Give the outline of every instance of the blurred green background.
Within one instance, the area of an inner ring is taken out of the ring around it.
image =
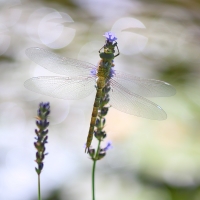
[[[36,111],[40,102],[50,101],[51,107],[49,142],[46,147],[49,154],[45,159],[44,169],[41,175],[41,188],[43,200],[91,200],[91,174],[92,162],[84,151],[84,144],[86,140],[95,93],[82,100],[72,101],[66,101],[36,94],[25,89],[23,85],[24,81],[33,76],[50,75],[56,75],[31,62],[25,54],[25,49],[36,46],[51,50],[61,55],[86,61],[96,64],[99,59],[98,50],[104,45],[105,39],[102,35],[107,31],[114,31],[118,39],[118,43],[121,54],[115,60],[116,69],[141,77],[159,79],[170,83],[177,89],[177,94],[169,98],[156,98],[151,100],[161,106],[168,113],[168,119],[164,121],[154,121],[129,115],[111,108],[107,117],[106,129],[108,136],[105,141],[112,141],[113,147],[102,160],[97,163],[96,180],[96,200],[103,200],[200,200],[200,94],[199,68],[200,60],[200,4],[198,0],[164,0],[160,1],[134,0],[62,0],[55,1],[51,0],[38,1],[22,0],[0,1],[0,166],[0,200],[37,200],[37,176],[34,169],[35,150],[33,145]]]

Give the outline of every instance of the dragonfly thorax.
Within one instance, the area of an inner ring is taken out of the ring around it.
[[[100,78],[108,79],[110,77],[111,69],[112,65],[113,67],[113,62],[101,60],[99,63],[99,65],[97,71],[97,77]]]
[[[114,54],[112,53],[108,53],[102,52],[101,54],[100,52],[100,57],[105,60],[109,61],[114,59]]]

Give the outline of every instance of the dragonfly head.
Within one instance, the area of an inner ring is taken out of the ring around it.
[[[104,46],[104,52],[102,52],[100,53],[100,57],[105,60],[109,60],[109,61],[114,59],[114,57],[115,49],[114,51],[115,45],[109,42],[107,42]]]
[[[115,47],[117,47],[117,49],[118,49],[116,40],[117,40],[117,39],[113,33],[109,31],[110,32],[106,32],[103,36],[107,37],[106,38],[106,42],[104,46],[99,50],[100,56],[103,60],[108,61],[112,61],[114,58],[115,57],[118,55],[119,55],[119,50],[118,50],[118,54],[117,55],[113,55],[115,54]],[[102,48],[103,50],[104,48],[104,52],[100,52]]]

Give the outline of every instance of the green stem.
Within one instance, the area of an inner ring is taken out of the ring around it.
[[[96,160],[93,160],[93,164],[92,175],[92,196],[93,198],[91,199],[95,200],[95,170],[96,164]]]
[[[41,200],[40,185],[40,174],[38,174],[38,200]]]
[[[95,158],[96,160],[99,153],[100,149],[100,145],[101,141],[100,139],[98,142],[98,147],[96,153]]]
[[[92,194],[93,200],[95,200],[95,174],[96,164],[98,153],[99,155],[100,145],[101,141],[99,139],[98,146],[98,147],[95,155],[93,159],[93,163],[92,174]]]

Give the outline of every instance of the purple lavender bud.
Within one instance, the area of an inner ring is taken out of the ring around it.
[[[39,153],[37,151],[36,153],[36,158],[39,159],[40,157]]]
[[[111,89],[110,86],[105,86],[103,89],[104,94],[105,93],[108,93],[110,90]]]
[[[101,110],[101,115],[103,116],[107,115],[109,108],[105,107],[104,106]],[[105,120],[105,119],[104,118],[104,120]],[[104,122],[104,124],[105,124],[105,123]]]
[[[49,109],[45,114],[45,117],[47,117],[50,113]]]
[[[104,130],[103,139],[106,138],[107,135],[105,131]]]
[[[41,162],[38,166],[39,170],[41,171],[43,168],[43,163]]]
[[[103,152],[104,150],[105,152],[110,149],[113,148],[113,147],[111,142],[107,142],[107,144],[105,148],[103,148]]]
[[[46,109],[49,107],[49,103],[43,103],[43,108]]]
[[[49,126],[49,122],[45,119],[44,121],[41,121],[41,126],[44,130],[45,129]]]
[[[113,33],[109,31],[110,32],[104,32],[106,33],[102,36],[105,36],[108,42],[112,42],[111,43],[117,40],[117,39]]]
[[[36,121],[36,125],[38,126],[39,129],[41,126],[41,122],[40,121]]]
[[[98,160],[103,159],[101,158],[105,157],[106,153],[107,152],[101,151],[100,151],[98,155]]]
[[[47,133],[48,135],[48,129],[44,130],[41,132],[42,137],[43,135],[44,137]]]
[[[39,105],[39,107],[43,107],[43,103],[42,101]]]
[[[39,132],[36,128],[35,131],[35,132],[38,137]]]
[[[95,68],[90,71],[91,75],[96,77],[97,74],[97,70]]]
[[[115,76],[116,74],[115,70],[111,68],[109,76],[111,78]]]
[[[95,126],[98,127],[100,126],[100,121],[97,117]]]
[[[102,120],[102,124],[105,125],[106,119],[104,117]]]
[[[95,154],[95,149],[91,148],[89,148],[88,152],[91,157],[92,159]]]
[[[110,99],[109,96],[106,96],[104,100],[104,103],[105,105],[109,103]]]
[[[43,141],[44,144],[49,142],[47,142],[48,136],[46,136]]]

